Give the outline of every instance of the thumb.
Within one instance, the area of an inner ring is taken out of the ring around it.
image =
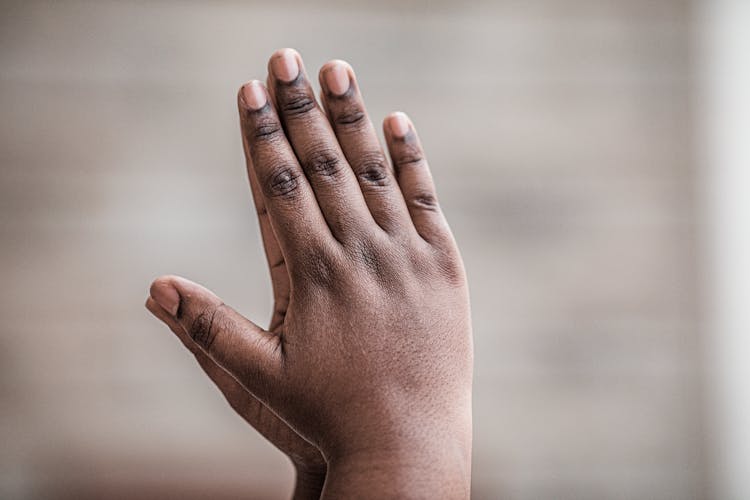
[[[211,291],[195,283],[180,277],[172,276],[161,276],[153,282],[150,289],[150,297],[179,323],[192,341],[214,361],[228,372],[248,389],[262,399],[264,395],[259,393],[271,382],[281,363],[280,337],[264,330],[228,306]]]

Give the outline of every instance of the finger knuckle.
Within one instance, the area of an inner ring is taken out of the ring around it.
[[[379,277],[384,275],[382,253],[376,244],[372,241],[368,239],[359,239],[351,247],[349,252],[353,260],[362,266],[374,276]]]
[[[193,341],[205,351],[209,351],[215,339],[217,330],[217,315],[218,317],[223,304],[210,307],[203,310],[193,318],[188,329],[188,333]]]
[[[335,260],[329,253],[322,249],[310,248],[306,253],[306,257],[302,263],[290,263],[290,272],[299,286],[297,288],[312,286],[317,288],[328,289],[335,288],[336,283],[340,281],[337,278],[337,266]]]
[[[276,119],[261,119],[256,122],[252,128],[252,139],[256,142],[270,142],[278,140],[283,134],[281,125]]]
[[[305,170],[311,174],[330,178],[338,175],[341,171],[343,163],[337,153],[330,149],[324,148],[320,148],[308,157],[304,164]]]
[[[451,286],[460,286],[464,285],[466,278],[464,267],[461,259],[457,251],[450,247],[447,249],[443,249],[439,250],[439,254],[437,260],[437,264],[436,268],[444,280]]]
[[[299,192],[300,186],[300,172],[295,168],[286,164],[272,166],[268,171],[263,186],[266,196],[271,198],[282,197],[288,198],[293,197]]]
[[[391,180],[390,171],[385,158],[381,155],[363,157],[360,161],[356,169],[358,178],[363,185],[383,187],[389,185]]]
[[[282,113],[286,116],[292,118],[306,115],[311,111],[316,108],[316,100],[306,92],[300,92],[290,91],[282,96],[280,106]]]
[[[419,166],[423,164],[424,160],[424,156],[422,150],[417,144],[411,143],[404,143],[399,149],[396,156],[396,166],[399,168],[407,168],[411,166]]]
[[[416,275],[437,285],[440,284],[452,286],[462,285],[465,281],[465,273],[459,252],[451,242],[451,240],[446,234],[431,232],[428,236],[428,240],[422,240],[409,244],[408,249],[405,253],[408,257],[410,271]]]
[[[334,113],[333,120],[337,128],[345,129],[358,130],[365,126],[367,122],[366,118],[366,114],[358,104],[346,104],[341,109]]]
[[[434,212],[439,211],[439,206],[437,198],[433,191],[421,190],[414,193],[410,196],[408,201],[412,208]]]

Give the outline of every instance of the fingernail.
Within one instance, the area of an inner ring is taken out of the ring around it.
[[[394,136],[399,138],[404,137],[408,134],[410,127],[408,118],[405,113],[401,112],[396,112],[390,120],[390,128],[391,132]]]
[[[329,91],[334,95],[340,96],[346,93],[350,86],[350,78],[346,66],[341,62],[337,61],[330,66],[325,75],[325,81]]]
[[[158,303],[161,307],[173,316],[176,316],[179,308],[180,297],[176,289],[171,284],[162,282],[158,282],[151,286],[150,294],[154,301]]]
[[[254,80],[245,84],[242,88],[242,93],[243,99],[248,108],[254,110],[258,110],[262,108],[266,105],[267,100],[265,91],[262,85],[256,80]]]
[[[290,49],[284,49],[274,60],[272,64],[272,68],[274,75],[277,79],[287,83],[296,79],[299,74],[299,67],[296,55],[294,51]]]

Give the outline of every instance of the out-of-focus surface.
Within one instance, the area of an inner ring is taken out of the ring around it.
[[[708,277],[704,294],[707,300],[706,357],[709,363],[706,405],[708,416],[711,489],[716,499],[743,500],[750,498],[750,365],[750,226],[750,198],[747,193],[750,182],[750,23],[750,3],[745,0],[714,0],[701,4],[698,16],[702,26],[698,38],[698,64],[700,77],[699,110],[696,118],[702,146],[698,156],[703,167],[700,179],[704,193],[700,209],[707,223],[703,244],[707,251]]]
[[[318,2],[3,2],[0,35],[0,271],[4,285],[0,290],[0,497],[76,497],[284,498],[291,491],[292,471],[285,459],[234,414],[172,334],[142,308],[150,279],[162,273],[178,273],[204,284],[259,322],[270,312],[270,288],[243,165],[235,106],[235,90],[248,78],[265,78],[266,58],[279,46],[298,47],[312,75],[327,58],[343,58],[353,63],[374,120],[397,108],[411,113],[426,146],[444,207],[463,252],[471,284],[476,353],[473,491],[475,498],[542,499],[691,499],[706,495],[698,326],[698,280],[691,68],[692,24],[689,2],[661,0],[442,2]]]

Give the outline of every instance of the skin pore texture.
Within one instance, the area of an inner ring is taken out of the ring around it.
[[[273,286],[274,310],[268,329],[263,329],[233,310],[212,292],[179,276],[163,276],[153,281],[146,307],[169,327],[193,355],[236,412],[292,460],[298,474],[294,498],[454,498],[469,499],[471,463],[471,391],[473,360],[468,288],[459,251],[437,201],[434,184],[414,126],[406,115],[396,111],[382,124],[391,162],[386,158],[364,105],[352,68],[344,61],[331,61],[320,68],[321,102],[316,99],[298,52],[284,48],[271,56],[266,84],[252,80],[239,89],[238,104],[246,164]]]

